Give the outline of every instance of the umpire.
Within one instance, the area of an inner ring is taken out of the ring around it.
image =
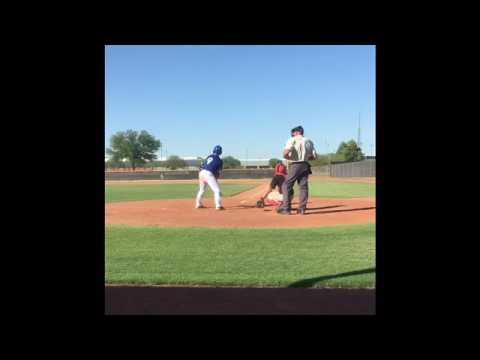
[[[278,208],[277,213],[284,215],[290,215],[291,207],[291,203],[293,196],[293,186],[297,180],[299,184],[299,206],[296,214],[305,215],[308,198],[308,177],[311,172],[308,160],[313,160],[317,157],[313,142],[309,139],[303,136],[304,130],[302,126],[297,126],[291,130],[291,137],[287,142],[283,154],[284,158],[288,160],[290,166],[287,177],[282,186],[283,200],[282,206]]]

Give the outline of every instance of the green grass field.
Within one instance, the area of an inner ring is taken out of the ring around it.
[[[309,181],[309,196],[313,197],[332,198],[345,198],[368,197],[375,197],[375,184],[361,183],[348,183],[321,181]],[[295,194],[299,194],[298,185],[297,183],[294,188]]]
[[[375,287],[375,224],[362,225],[298,229],[233,229],[173,228],[109,226],[106,229],[106,283],[193,285],[234,286],[322,287]]]
[[[198,190],[198,184],[130,184],[124,185],[120,184],[110,185],[105,186],[105,203],[129,201],[165,199],[185,199],[194,198]],[[250,189],[254,187],[254,185],[239,184],[223,184],[221,186],[222,196],[231,196]],[[205,195],[208,198],[214,196],[211,190],[207,185],[207,189]]]
[[[198,190],[198,184],[128,184],[124,185],[120,184],[110,184],[106,186],[105,200],[107,203],[114,202],[145,200],[164,199],[185,199],[194,198]],[[338,198],[375,197],[375,184],[329,182],[323,180],[309,183],[309,192],[311,197]],[[256,185],[238,184],[221,184],[221,188],[223,196],[232,196],[252,188]],[[212,197],[213,194],[208,186],[205,197]],[[295,194],[298,194],[298,185],[294,187]],[[268,184],[268,179],[266,179],[264,184]]]

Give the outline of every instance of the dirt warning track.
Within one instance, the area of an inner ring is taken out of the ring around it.
[[[219,211],[214,208],[213,199],[204,199],[205,209],[195,209],[195,199],[156,200],[110,203],[105,205],[106,224],[138,226],[185,227],[209,227],[214,228],[225,227],[239,228],[243,227],[280,228],[314,227],[324,226],[375,223],[376,202],[374,198],[334,199],[310,198],[308,203],[306,215],[288,215],[281,215],[277,214],[274,207],[256,208],[255,203],[264,190],[265,186],[260,186],[232,197],[223,198],[224,211]],[[292,202],[293,208],[296,209],[296,202]]]

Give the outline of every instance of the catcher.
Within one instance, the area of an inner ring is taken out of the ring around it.
[[[275,166],[274,175],[268,188],[264,195],[258,200],[256,205],[258,208],[262,208],[267,205],[276,206],[281,206],[283,197],[282,192],[282,186],[285,179],[287,175],[287,169],[285,165],[280,162]],[[278,187],[278,192],[276,195],[271,193]]]

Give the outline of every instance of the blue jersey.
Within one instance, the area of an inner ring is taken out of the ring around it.
[[[223,168],[223,161],[219,156],[215,154],[211,154],[206,158],[201,167],[202,169],[207,170],[211,172],[217,177],[218,177],[219,173]]]

